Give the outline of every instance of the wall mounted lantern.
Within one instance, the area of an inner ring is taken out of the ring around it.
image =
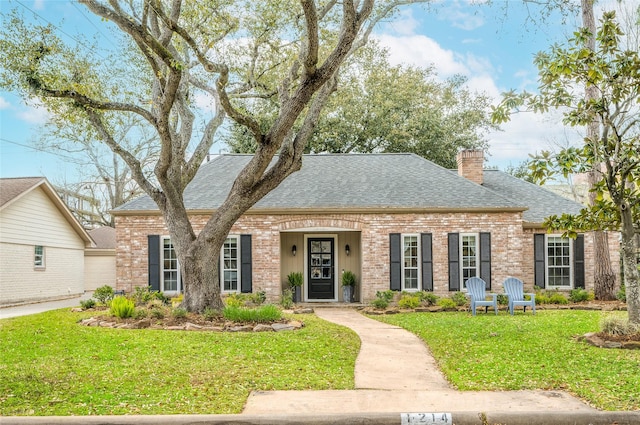
[[[351,255],[350,254],[350,246],[347,244],[345,247],[345,251],[347,256]]]
[[[296,256],[297,250],[297,249],[296,245],[293,245],[291,251],[292,255],[295,256]]]

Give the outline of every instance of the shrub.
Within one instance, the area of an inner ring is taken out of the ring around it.
[[[114,291],[112,287],[108,285],[104,285],[96,289],[93,296],[100,304],[105,305],[114,297]]]
[[[147,287],[136,287],[131,295],[132,298],[136,305],[145,305],[154,298],[154,292],[151,291],[149,286]]]
[[[146,309],[142,308],[136,308],[134,312],[133,317],[135,319],[143,319],[147,317],[148,316],[148,312]]]
[[[376,294],[376,298],[380,298],[385,299],[389,304],[394,299],[396,292],[392,290],[387,290],[383,291],[377,291]]]
[[[247,296],[243,294],[237,293],[231,293],[226,297],[224,301],[226,306],[236,307],[240,307],[245,305],[247,298]]]
[[[626,302],[626,289],[624,283],[621,283],[620,290],[617,292],[616,297],[619,300],[623,302]]]
[[[456,306],[462,306],[466,304],[467,303],[467,299],[466,295],[462,292],[456,292],[451,295],[452,302],[453,301],[454,302]]]
[[[403,294],[398,302],[398,305],[402,308],[414,309],[420,305],[420,299],[418,295],[408,294]]]
[[[375,298],[371,303],[372,306],[376,309],[381,309],[379,310],[385,309],[388,307],[389,303],[385,298],[382,298],[378,297],[380,298]]]
[[[536,292],[536,304],[568,304],[569,300],[561,293],[556,290],[554,291],[548,291],[540,290]]]
[[[177,307],[172,310],[172,316],[177,319],[186,317],[188,312],[187,311],[185,308]]]
[[[417,293],[417,294],[421,302],[423,302],[429,306],[435,305],[438,299],[436,295],[431,292],[425,291],[421,291]]]
[[[298,286],[298,287],[303,285],[304,281],[303,273],[301,272],[292,272],[287,275],[287,279],[288,283],[291,288]]]
[[[356,284],[356,277],[354,273],[350,271],[344,271],[342,274],[341,280],[342,286],[355,286]]]
[[[266,292],[264,291],[258,291],[251,295],[251,301],[256,305],[262,305],[266,300]]]
[[[508,305],[508,296],[505,294],[498,294],[497,297],[497,301],[499,305]]]
[[[281,311],[278,307],[268,304],[263,306],[255,308],[251,308],[232,306],[226,306],[223,311],[224,318],[231,321],[241,323],[262,323],[273,322],[281,319],[282,315]]]
[[[95,301],[93,298],[92,298],[85,300],[81,300],[80,303],[81,308],[87,310],[85,309],[90,309],[94,307],[95,307],[96,302]]]
[[[451,309],[456,309],[456,303],[450,298],[441,298],[437,300],[436,304],[446,310]]]
[[[589,292],[584,289],[578,288],[577,288],[570,291],[569,300],[572,302],[576,303],[586,301],[592,301],[595,297],[596,296],[592,293],[594,292]]]
[[[282,295],[281,304],[284,309],[291,309],[293,306],[293,292],[289,289],[285,289]]]
[[[209,307],[206,307],[203,312],[202,315],[204,319],[208,321],[212,321],[216,319],[220,315],[219,312]]]
[[[173,297],[170,299],[171,305],[176,307],[178,306],[183,302],[184,298],[184,294],[181,294],[176,297]]]
[[[152,291],[153,298],[161,302],[165,305],[169,305],[170,301],[171,301],[170,297],[166,296],[164,293],[156,291]]]
[[[601,324],[602,332],[611,335],[623,336],[628,335],[632,335],[640,332],[640,326],[632,323],[625,319],[613,316],[609,316],[602,319]]]
[[[149,310],[150,312],[151,317],[155,319],[164,319],[166,314],[165,313],[165,309],[161,307],[159,308],[153,308]]]
[[[135,305],[133,301],[126,298],[122,296],[117,296],[111,300],[110,307],[110,313],[116,317],[121,318],[127,318],[132,317],[135,309]]]
[[[554,304],[568,304],[569,302],[567,298],[562,294],[558,292],[554,292],[549,298],[549,303]]]

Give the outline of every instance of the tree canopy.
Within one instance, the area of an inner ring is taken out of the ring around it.
[[[540,84],[538,94],[509,92],[505,94],[501,103],[494,110],[493,117],[496,122],[504,122],[515,111],[522,109],[544,112],[551,108],[563,108],[565,125],[582,126],[595,122],[599,123],[595,136],[585,138],[583,147],[568,147],[556,153],[545,152],[532,159],[530,166],[536,179],[542,181],[558,173],[564,174],[594,170],[601,177],[595,186],[596,202],[575,215],[550,216],[545,223],[549,229],[565,230],[568,235],[575,236],[577,231],[611,229],[621,231],[621,248],[630,322],[640,323],[640,287],[635,252],[635,235],[640,232],[640,55],[637,50],[620,48],[620,39],[623,33],[616,21],[614,12],[604,13],[597,31],[595,49],[585,48],[585,41],[591,34],[585,27],[575,33],[568,46],[553,46],[550,51],[539,53],[534,61],[539,68]],[[596,96],[585,98],[582,87],[594,87]]]
[[[24,99],[38,99],[55,115],[66,121],[81,120],[90,125],[103,142],[128,165],[135,181],[158,206],[168,229],[180,263],[184,286],[184,307],[191,311],[222,308],[218,262],[210,260],[216,258],[233,224],[246,211],[301,166],[301,156],[341,72],[341,66],[354,51],[363,46],[376,23],[393,15],[408,0],[324,0],[267,0],[258,2],[242,0],[213,0],[205,2],[174,0],[143,0],[135,2],[112,0],[79,0],[93,13],[113,23],[135,48],[123,48],[109,60],[86,48],[64,45],[51,26],[29,25],[16,13],[7,15],[0,30],[0,87],[22,94]],[[247,130],[256,145],[255,154],[237,177],[225,202],[213,213],[203,228],[194,229],[183,202],[183,191],[200,168],[226,116]],[[159,148],[158,159],[153,166],[153,178],[147,173],[144,164],[114,132],[117,117],[136,116],[156,136]],[[269,122],[260,122],[253,106],[268,98],[277,98],[277,107]],[[203,99],[212,106],[210,111],[199,109],[197,99]]]
[[[390,64],[388,52],[371,41],[367,46],[357,51],[344,66],[344,70],[337,79],[336,90],[329,98],[305,151],[309,153],[332,153],[413,152],[446,167],[455,168],[455,155],[461,149],[476,148],[487,149],[487,143],[483,136],[491,129],[497,128],[491,123],[490,110],[491,99],[487,95],[473,93],[464,86],[465,78],[458,76],[440,82],[433,68],[424,69]],[[246,131],[235,125],[227,142],[233,152],[254,152],[256,146]],[[260,104],[261,121],[268,122],[278,108],[277,99],[265,99]]]

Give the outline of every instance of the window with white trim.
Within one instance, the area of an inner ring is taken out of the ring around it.
[[[222,292],[240,292],[240,236],[229,236],[224,243],[221,252],[221,274],[221,288]]]
[[[402,290],[409,291],[416,291],[420,290],[419,269],[420,264],[419,257],[420,250],[419,243],[419,235],[402,235],[402,242],[403,246],[402,255]]]
[[[546,235],[546,263],[547,267],[546,280],[546,288],[572,288],[572,271],[573,257],[571,239],[556,235]]]
[[[37,244],[34,248],[34,267],[37,268],[44,268],[45,266],[45,254],[44,247]]]
[[[161,261],[162,267],[162,273],[161,292],[181,292],[182,288],[179,265],[175,249],[169,237],[162,237],[162,257]]]
[[[480,263],[479,258],[479,238],[478,234],[460,234],[460,261],[462,284],[462,288],[466,289],[466,282],[469,278],[479,276],[479,267]]]

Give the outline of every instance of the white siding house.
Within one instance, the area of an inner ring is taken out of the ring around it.
[[[96,246],[85,249],[85,276],[84,281],[85,287],[85,291],[94,291],[99,287],[107,285],[112,286],[115,290],[116,278],[116,258],[115,247],[116,239],[115,228],[104,226],[88,231]]]
[[[45,178],[10,178],[0,179],[0,305],[6,305],[62,298],[78,295],[84,293],[84,274],[85,248],[92,246],[92,240]]]

